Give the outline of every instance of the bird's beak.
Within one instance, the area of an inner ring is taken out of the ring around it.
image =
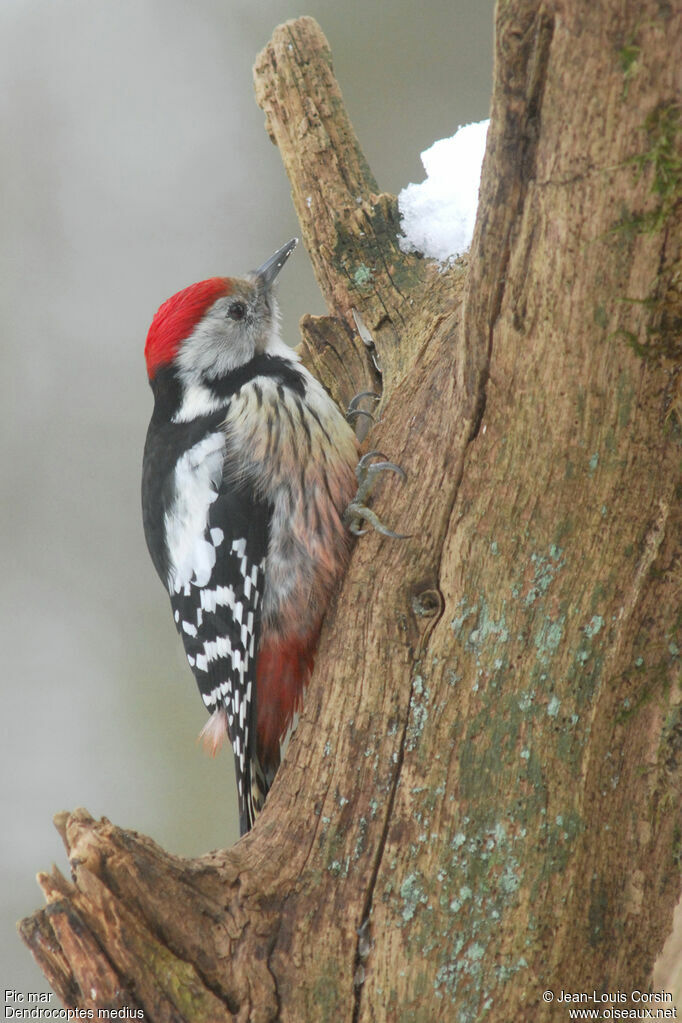
[[[278,250],[264,263],[254,272],[257,283],[261,285],[264,289],[269,289],[292,252],[298,243],[298,238],[293,238]]]

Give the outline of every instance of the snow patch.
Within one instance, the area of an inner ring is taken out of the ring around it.
[[[411,183],[399,193],[398,199],[403,236],[399,236],[399,245],[403,252],[417,251],[444,264],[467,250],[471,243],[476,218],[482,161],[484,156],[489,119],[460,127],[453,137],[437,141],[420,155],[428,178],[420,184]]]

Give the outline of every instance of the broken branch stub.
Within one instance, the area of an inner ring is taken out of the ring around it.
[[[256,98],[266,116],[266,129],[278,148],[291,184],[293,201],[313,268],[331,316],[339,318],[354,332],[351,309],[359,309],[377,346],[385,384],[392,386],[407,368],[405,353],[412,317],[410,296],[427,278],[437,284],[437,272],[418,257],[402,252],[397,241],[400,228],[396,198],[380,193],[349,119],[333,72],[330,48],[317,22],[305,16],[277,27],[270,42],[256,60],[254,71]]]

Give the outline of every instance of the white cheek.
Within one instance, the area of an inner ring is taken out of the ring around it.
[[[190,335],[183,341],[176,359],[176,364],[185,389],[200,383],[204,379],[222,377],[250,360],[256,352],[255,340],[247,325],[231,321],[225,314],[224,300],[220,300],[203,318]]]

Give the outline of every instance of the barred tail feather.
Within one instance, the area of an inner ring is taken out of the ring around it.
[[[319,629],[315,629],[310,635],[285,641],[277,637],[266,638],[259,651],[256,668],[256,696],[255,707],[251,706],[252,723],[255,716],[255,743],[253,724],[248,728],[249,748],[245,750],[237,745],[234,749],[237,780],[240,826],[241,836],[251,829],[257,815],[262,809],[280,763],[282,743],[288,734],[302,705],[303,694],[312,670]],[[218,752],[228,734],[228,713],[222,705],[215,710],[201,731],[199,737],[206,751],[213,755]]]
[[[315,650],[319,629],[306,637],[285,641],[275,637],[265,638],[259,650],[256,673],[256,749],[251,749],[246,776],[243,780],[244,792],[240,794],[240,826],[242,835],[252,827],[256,816],[262,809],[280,763],[281,745],[302,705],[303,692],[312,671]]]

